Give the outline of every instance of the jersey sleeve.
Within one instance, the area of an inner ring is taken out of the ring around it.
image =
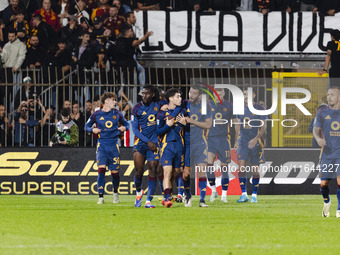
[[[97,114],[96,112],[92,114],[86,123],[84,129],[85,131],[90,133],[94,130],[93,129],[92,127],[96,120],[96,116]]]
[[[131,119],[131,124],[134,135],[144,142],[147,143],[150,141],[147,137],[142,134],[139,129],[139,125],[138,110],[139,107],[135,106],[132,110]]]
[[[322,126],[322,118],[321,113],[322,113],[320,109],[317,113],[316,117],[315,117],[313,126],[316,127],[321,128]]]
[[[164,115],[165,116],[163,111],[160,111],[157,115],[157,122],[156,129],[156,133],[158,136],[162,136],[167,133],[170,128],[166,123],[164,119]]]
[[[127,132],[128,129],[129,130],[130,125],[129,124],[125,118],[123,117],[122,113],[118,111],[119,119],[120,124],[124,126],[125,126]]]

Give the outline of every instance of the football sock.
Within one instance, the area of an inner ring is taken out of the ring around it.
[[[215,175],[212,169],[213,169],[213,164],[208,164],[206,170],[209,183],[209,184],[212,189],[212,190],[216,192],[216,190]]]
[[[159,185],[161,193],[161,194],[165,194],[164,193],[163,183],[164,175],[159,175],[161,176],[158,176],[159,181]]]
[[[228,172],[222,172],[222,177],[221,181],[222,191],[223,191],[227,191],[228,189],[229,183],[229,179]],[[222,196],[223,196],[223,192],[222,192]],[[226,192],[225,193],[226,195]]]
[[[337,210],[340,210],[340,185],[338,185],[337,192],[338,205]]]
[[[99,168],[98,170],[97,187],[98,193],[100,197],[103,197],[105,184],[105,175],[106,169],[104,168]]]
[[[239,177],[240,186],[242,191],[242,194],[246,194],[247,181],[247,177],[245,176],[243,177]]]
[[[207,178],[205,177],[201,177],[199,178],[199,182],[200,198],[200,202],[205,202],[206,191],[207,187]]]
[[[113,173],[111,172],[113,187],[113,192],[116,193],[118,192],[119,185],[120,181],[120,178],[119,173]]]
[[[181,171],[176,177],[176,183],[178,190],[178,194],[182,196],[183,196],[184,190],[183,175],[183,174]]]
[[[320,191],[324,199],[324,203],[329,203],[330,200],[329,195],[329,188],[328,186],[324,186],[323,189],[321,186]]]
[[[190,178],[187,179],[189,180],[184,180],[183,178],[185,193],[187,198],[189,199],[191,196],[190,182]]]
[[[170,196],[171,196],[171,192],[170,188],[168,188],[164,190],[164,197],[166,201],[169,200]]]
[[[150,201],[151,202],[153,198],[155,191],[156,187],[157,179],[156,177],[150,177],[149,175],[148,188],[147,197],[146,201]]]
[[[259,177],[253,177],[252,182],[253,190],[252,195],[255,196],[256,196],[258,191],[259,185]]]
[[[143,177],[141,177],[136,174],[135,173],[134,180],[136,191],[137,192],[139,192],[137,193],[141,192],[142,178]]]

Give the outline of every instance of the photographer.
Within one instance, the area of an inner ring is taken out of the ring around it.
[[[72,147],[77,145],[78,144],[79,134],[78,128],[74,121],[71,119],[70,114],[70,109],[68,108],[63,108],[61,112],[61,119],[56,125],[56,131],[54,135],[52,137],[50,142],[50,146],[56,147],[59,146],[67,146]]]

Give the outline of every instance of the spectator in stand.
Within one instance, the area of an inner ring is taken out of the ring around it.
[[[0,53],[3,64],[4,62],[4,67],[10,72],[7,74],[11,74],[12,71],[17,72],[25,59],[26,53],[27,52],[26,45],[20,41],[17,37],[17,35],[16,31],[10,30],[8,33],[8,38],[9,42],[5,44],[4,48],[0,49]]]
[[[134,57],[136,48],[137,47],[153,34],[153,32],[148,32],[140,39],[135,38],[132,28],[129,25],[125,24],[121,27],[121,31],[122,37],[118,38],[116,45],[115,52],[115,58],[117,63],[117,67],[128,68],[136,68],[137,66],[136,62]]]
[[[73,15],[70,15],[68,18],[68,24],[61,29],[61,37],[66,40],[67,40],[67,48],[72,50],[75,48],[80,36],[81,36],[82,32],[82,31],[81,27],[78,26],[77,21],[77,17]]]
[[[327,54],[325,60],[324,69],[318,73],[321,75],[328,72],[328,68],[329,70],[329,79],[328,89],[331,87],[336,86],[340,87],[340,51],[338,50],[339,46],[340,36],[340,31],[336,29],[337,30],[332,30],[330,34],[331,35],[331,39],[332,40],[327,43]],[[331,64],[331,68],[330,69],[329,68],[330,63]]]
[[[189,11],[200,11],[205,9],[204,6],[204,4],[202,4],[202,0],[187,0],[185,3],[186,9]]]
[[[91,45],[90,40],[90,33],[88,32],[83,32],[81,39],[80,45],[76,47],[74,52],[72,53],[73,65],[76,65],[78,69],[78,74],[76,78],[78,80],[74,82],[80,84],[87,84],[91,83],[91,73],[88,73],[86,69],[90,69],[93,67],[95,60],[96,55],[94,47]],[[81,101],[83,100],[78,100]]]
[[[58,14],[59,19],[60,17],[60,22],[62,27],[67,25],[68,23],[68,19],[70,15],[69,12],[70,3],[69,0],[59,0],[58,5],[58,7],[56,11]],[[74,0],[70,0],[72,1]]]
[[[137,0],[137,9],[140,10],[144,11],[145,10],[160,10],[160,0]]]
[[[85,117],[87,122],[88,119],[91,115],[93,113],[92,108],[92,102],[91,100],[87,100],[85,104]]]
[[[211,12],[215,10],[224,11],[235,11],[237,7],[237,0],[208,0],[208,11],[212,11]]]
[[[27,116],[27,112],[28,110],[26,101],[22,101],[17,109],[17,110],[14,115],[14,146],[27,146],[27,128],[26,124]]]
[[[98,8],[94,9],[91,16],[91,20],[94,22],[95,17],[99,17],[103,19],[107,18],[109,15],[109,9],[110,7],[108,3],[108,0],[99,0],[99,4]]]
[[[81,105],[78,101],[74,101],[72,105],[72,113],[70,114],[71,118],[76,124],[78,126],[79,134],[79,146],[84,146],[84,136],[85,130],[84,132],[85,121],[85,117],[83,113],[81,111]]]
[[[24,10],[20,9],[18,9],[16,19],[13,24],[13,28],[16,32],[17,30],[17,35],[20,40],[21,41],[25,43],[27,42],[28,36],[30,31],[28,22],[25,19],[24,21],[25,15],[24,17],[25,13]]]
[[[265,15],[269,12],[270,0],[257,0],[256,3],[255,7],[254,5],[254,10],[256,10],[263,14],[264,15]]]
[[[34,12],[33,17],[39,14],[45,22],[51,26],[55,31],[55,32],[59,32],[61,28],[60,21],[60,20],[57,14],[52,10],[51,5],[51,0],[43,0],[42,5],[43,7],[40,9]]]
[[[26,123],[28,128],[28,146],[31,147],[38,145],[40,145],[40,136],[41,138],[40,131],[40,124],[42,117],[45,112],[45,108],[42,104],[36,93],[34,93],[29,96],[28,105],[28,115]]]
[[[314,13],[318,12],[323,14],[325,15],[332,16],[336,15],[334,14],[339,11],[339,6],[340,4],[338,0],[317,0],[314,8],[312,12]]]
[[[301,4],[300,11],[313,11],[314,8],[316,4],[316,0],[301,0]]]
[[[125,16],[127,12],[126,13],[125,8],[122,8],[122,5],[121,0],[113,0],[112,5],[113,5],[117,6],[118,10],[118,16],[120,16],[125,17]],[[131,9],[130,7],[130,11],[132,11]]]
[[[240,0],[239,3],[239,4],[236,10],[239,11],[253,11],[253,2],[255,1],[251,0]]]
[[[65,108],[67,109],[62,109],[61,114],[61,119],[56,125],[56,131],[52,138],[51,137],[50,145],[55,147],[58,146],[63,146],[72,147],[77,146],[77,145],[79,141],[79,131],[77,126],[73,120],[71,119],[70,114],[71,112],[69,108]]]
[[[54,119],[55,121],[55,108],[52,106],[50,106],[50,107],[46,109],[46,113],[45,113],[41,123],[41,126],[43,130],[43,145],[45,146],[49,146],[50,138],[55,132],[55,124],[56,126]]]
[[[37,14],[33,16],[32,20],[33,28],[31,32],[31,36],[36,35],[39,39],[39,43],[42,47],[42,50],[43,54],[46,54],[48,50],[50,44],[53,43],[56,36],[56,34],[53,28],[48,24],[44,22],[42,16],[39,14]]]
[[[5,28],[5,24],[3,24],[3,22],[0,18],[0,47],[3,47],[5,43],[4,36]]]
[[[86,4],[84,0],[80,0],[76,3],[78,3],[78,7],[75,6],[72,11],[70,7],[70,13],[71,13],[76,16],[78,20],[78,24],[82,23],[81,22],[81,18],[83,17],[87,18],[88,21],[90,18],[89,14],[86,10]],[[78,8],[79,6],[79,10]]]
[[[90,33],[88,32],[84,32],[81,36],[81,42],[75,50],[75,54],[72,58],[75,64],[77,64],[80,69],[87,68],[87,69],[91,69],[94,63],[95,59],[95,51],[93,47],[90,42]]]
[[[18,10],[21,9],[25,12],[25,6],[18,0],[10,0],[9,3],[9,5],[3,10],[2,14],[2,18],[3,22],[6,26],[7,27],[17,19]]]
[[[103,26],[103,22],[101,18],[99,17],[95,17],[93,22],[94,26],[91,36],[93,37],[91,38],[97,38],[99,36],[103,36],[104,30],[105,30]]]
[[[80,20],[80,26],[82,30],[82,31],[92,33],[93,31],[93,27],[89,25],[89,20],[87,18],[83,17]]]
[[[8,138],[9,131],[8,128],[9,128],[8,123],[8,119],[6,115],[5,105],[0,105],[0,147],[4,147],[7,145],[6,142],[6,138]],[[8,139],[7,140],[8,142]]]
[[[123,91],[123,89],[121,89],[120,92],[121,97],[118,99],[118,103],[119,111],[121,111],[122,115],[127,119],[125,120],[130,120],[131,114],[131,109],[132,109],[134,105],[132,103]]]
[[[287,7],[286,11],[290,13],[291,12],[299,12],[301,7],[301,0],[287,0]]]
[[[107,74],[110,70],[110,63],[106,53],[105,47],[102,45],[100,45],[97,50],[97,56],[96,60],[94,64],[95,80],[95,84],[107,84]],[[105,86],[104,88],[96,86],[95,89],[95,95],[98,94],[98,90],[99,91],[99,95],[103,94],[105,90]]]
[[[104,20],[104,28],[107,29],[111,30],[112,34],[116,36],[116,38],[118,37],[120,28],[125,22],[125,18],[122,16],[118,15],[118,8],[116,5],[112,5],[109,10],[109,16],[108,18]]]
[[[70,65],[72,61],[72,57],[71,52],[67,49],[66,40],[62,38],[58,42],[58,49],[54,57],[54,61],[56,68],[57,66],[58,71],[61,70],[61,72],[66,74],[70,69],[71,67]]]
[[[287,0],[270,0],[270,5],[269,7],[270,11],[278,11],[283,12],[287,11]]]

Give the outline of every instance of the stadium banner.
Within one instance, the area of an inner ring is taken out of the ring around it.
[[[312,12],[287,13],[285,12],[270,12],[267,16],[257,12],[187,12],[183,11],[179,12],[143,11],[145,12],[135,12],[137,20],[135,32],[139,39],[148,31],[152,31],[153,35],[146,40],[141,49],[144,53],[151,52],[229,52],[248,53],[252,52],[263,53],[322,53],[326,50],[327,42],[331,40],[329,32],[333,29],[338,29],[340,21],[340,13],[335,14],[333,17],[320,14],[312,14]]]
[[[79,194],[80,195],[97,194],[97,168],[95,160],[95,148],[0,148],[0,195],[18,194],[71,195]],[[290,149],[283,148],[275,149],[267,148],[265,152],[266,163],[262,165],[259,194],[275,195],[280,194],[319,194],[319,181],[317,166],[320,149]],[[132,153],[132,148],[121,148],[120,169],[120,186],[119,191],[120,195],[134,194],[134,167]],[[233,149],[229,173],[231,179],[228,194],[233,195],[241,194],[239,183],[237,177],[237,157]],[[112,184],[110,175],[107,171],[105,192],[112,195]],[[217,191],[221,194],[220,178],[221,172],[215,171]],[[147,170],[144,175],[143,188],[147,186]],[[155,194],[161,194],[158,186]],[[207,195],[212,192],[209,187]],[[195,185],[191,185],[194,192]],[[250,180],[247,185],[252,185]]]

